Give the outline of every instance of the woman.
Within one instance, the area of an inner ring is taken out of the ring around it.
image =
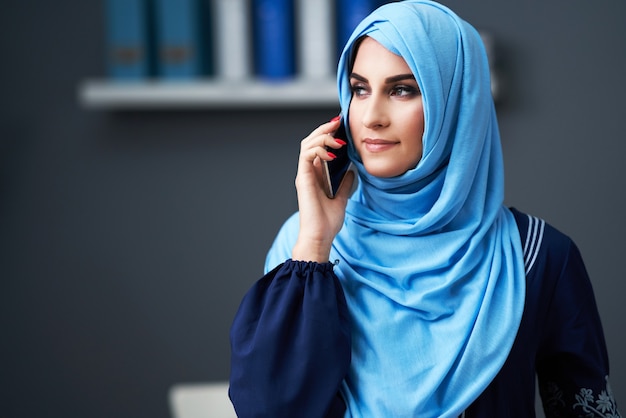
[[[338,83],[343,120],[348,127],[348,144],[331,137],[341,122],[337,119],[320,126],[302,141],[296,183],[299,211],[284,224],[267,256],[266,275],[246,294],[232,326],[231,398],[239,417],[534,417],[535,375],[539,380],[546,416],[618,416],[608,384],[608,359],[591,286],[578,251],[571,240],[541,220],[504,207],[503,169],[498,128],[491,93],[487,59],[478,33],[445,6],[422,0],[391,3],[376,10],[357,27],[342,53],[338,69]],[[350,172],[335,199],[327,198],[322,187],[322,162],[334,159],[334,150],[346,145],[358,177],[357,189],[351,194],[354,177]]]

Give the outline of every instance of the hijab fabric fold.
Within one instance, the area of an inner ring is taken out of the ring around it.
[[[407,61],[421,89],[425,115],[422,158],[415,168],[396,178],[377,178],[367,173],[350,140],[349,151],[359,176],[359,185],[348,203],[344,226],[334,241],[330,260],[340,260],[335,269],[345,292],[353,327],[351,368],[340,389],[347,405],[346,417],[458,417],[485,389],[503,365],[514,342],[524,306],[525,279],[519,234],[512,214],[504,206],[504,174],[498,127],[490,89],[489,66],[479,33],[445,6],[425,0],[394,2],[378,8],[356,28],[347,43],[338,65],[338,86],[343,118],[349,120],[350,89],[349,74],[356,40],[367,35]],[[280,233],[268,257],[268,266],[291,256],[287,251],[298,232],[297,219],[293,218]]]

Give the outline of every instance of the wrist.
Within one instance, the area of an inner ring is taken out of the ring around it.
[[[300,261],[310,261],[320,263],[325,263],[329,262],[330,256],[331,243],[308,241],[304,242],[298,239],[292,250],[292,259]]]

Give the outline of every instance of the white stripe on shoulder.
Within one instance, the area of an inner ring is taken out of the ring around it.
[[[545,226],[545,220],[529,215],[527,215],[529,220],[527,235],[523,250],[525,269],[526,274],[528,274],[534,265],[536,260],[542,243]]]

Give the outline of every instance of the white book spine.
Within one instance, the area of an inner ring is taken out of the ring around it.
[[[215,55],[215,67],[216,77],[227,80],[239,80],[251,78],[251,54],[250,39],[249,0],[212,0],[213,32]]]
[[[336,68],[335,50],[334,45],[335,34],[333,9],[334,5],[334,0],[297,0],[296,8],[297,12],[296,26],[298,31],[298,44],[296,50],[298,61],[298,72],[304,79],[330,79],[334,77]]]

